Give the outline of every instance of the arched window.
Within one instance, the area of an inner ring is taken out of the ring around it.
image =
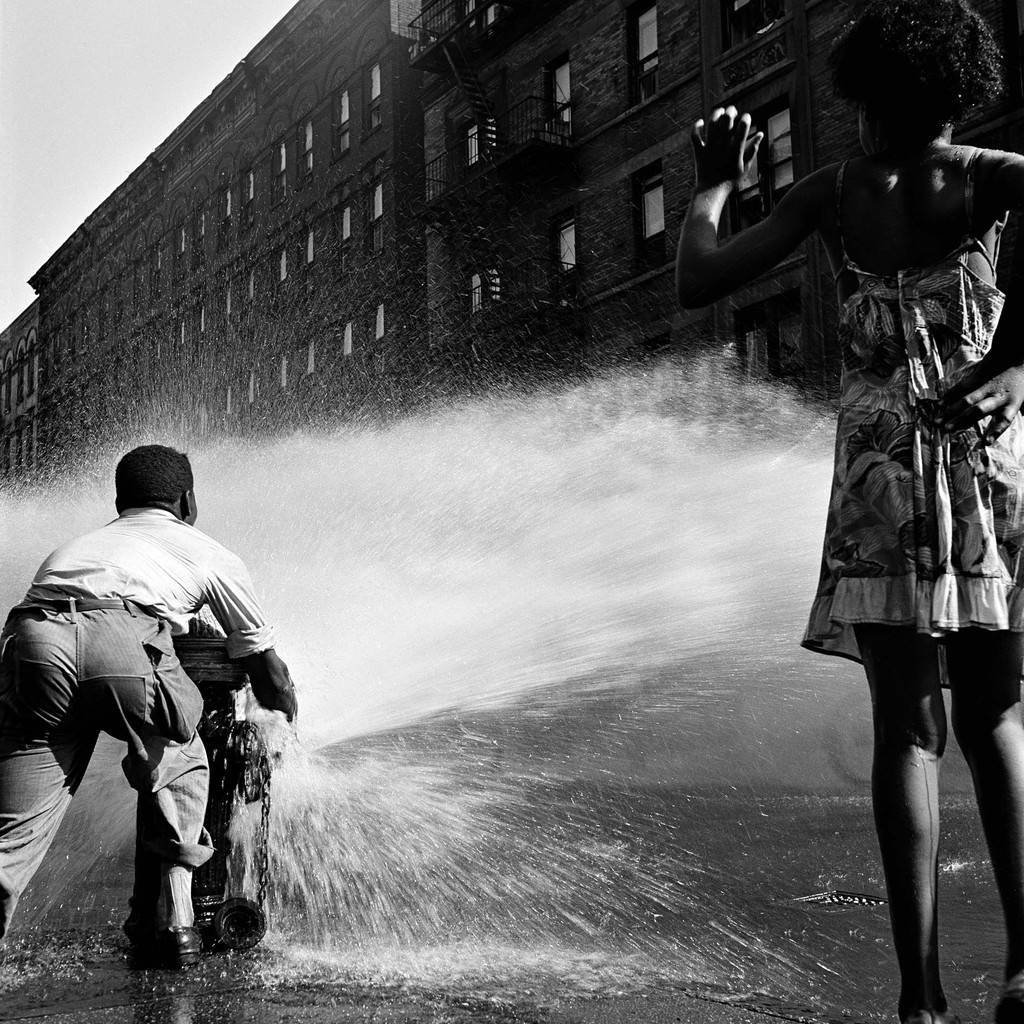
[[[15,401],[17,405],[21,405],[26,397],[27,369],[28,362],[24,342],[21,342],[18,347],[17,360],[15,368],[16,380],[16,394]]]
[[[11,383],[11,369],[13,361],[11,354],[9,352],[0,372],[0,415],[5,415],[10,411]]]

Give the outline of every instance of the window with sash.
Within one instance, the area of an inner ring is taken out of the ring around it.
[[[217,236],[217,247],[220,251],[230,246],[233,221],[234,205],[232,187],[227,187],[220,194],[220,215]]]
[[[200,210],[194,216],[192,236],[192,265],[194,269],[202,266],[205,262],[206,253],[205,244],[206,214],[205,210]]]
[[[576,218],[574,210],[568,210],[554,219],[552,231],[555,259],[555,283],[556,299],[565,300],[575,297],[577,276],[576,229]]]
[[[638,103],[650,98],[658,91],[658,64],[659,66],[657,3],[643,0],[629,9],[629,31],[631,86],[631,102]]]
[[[792,378],[801,376],[805,370],[802,339],[803,327],[799,290],[794,289],[736,311],[735,317],[736,345],[738,360],[748,376],[757,378],[770,377]]]
[[[786,12],[785,0],[722,0],[722,19],[723,49],[727,50],[753,38],[766,29]]]
[[[350,96],[348,88],[335,93],[333,100],[332,122],[333,126],[332,155],[336,159],[344,155],[349,151],[351,143],[350,102]]]
[[[255,210],[255,172],[250,168],[243,172],[242,179],[242,212],[241,217],[243,230],[248,230],[253,226]]]
[[[634,175],[633,184],[634,204],[636,215],[637,253],[642,266],[662,265],[666,261],[664,183],[661,161],[659,160]]]
[[[288,197],[288,163],[287,142],[283,140],[275,148],[275,155],[274,200],[278,204]]]
[[[372,238],[372,248],[375,253],[383,250],[384,240],[384,197],[383,183],[379,180],[374,183],[371,194],[370,209],[371,234]]]
[[[745,175],[738,183],[731,196],[733,230],[740,230],[763,220],[793,185],[795,178],[793,154],[791,113],[787,99],[780,99],[754,112],[752,116],[752,129],[765,132],[756,160],[752,162]]]
[[[308,183],[312,178],[314,170],[314,133],[312,120],[308,120],[302,125],[299,135],[300,147],[302,155],[301,169],[302,181]]]
[[[378,62],[370,67],[367,77],[368,94],[367,115],[367,130],[371,132],[381,127],[382,121],[382,82],[381,67]]]
[[[545,77],[549,117],[553,128],[557,130],[564,126],[566,130],[571,130],[572,118],[571,93],[571,77],[570,64],[568,55],[564,55],[547,66]]]

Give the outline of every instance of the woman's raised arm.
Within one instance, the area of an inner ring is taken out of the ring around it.
[[[718,234],[723,209],[734,186],[755,159],[764,134],[752,134],[749,114],[738,115],[735,107],[715,109],[708,123],[697,121],[692,134],[697,180],[679,240],[676,265],[677,299],[685,309],[706,306],[761,275],[782,260],[819,226],[822,207],[834,194],[835,171],[827,168],[797,182],[765,220],[719,243]]]

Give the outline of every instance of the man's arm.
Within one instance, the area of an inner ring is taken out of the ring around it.
[[[256,699],[265,709],[285,712],[289,721],[293,721],[297,713],[297,702],[294,685],[286,665],[273,648],[265,651],[244,656],[239,661],[247,673]]]
[[[692,134],[697,180],[679,241],[676,268],[677,297],[683,308],[696,308],[710,304],[768,271],[798,246],[817,227],[823,196],[833,195],[834,174],[824,169],[796,183],[766,220],[720,243],[718,237],[721,215],[736,182],[755,159],[762,134],[750,135],[750,115],[737,116],[736,108],[716,109],[706,127],[698,120]]]

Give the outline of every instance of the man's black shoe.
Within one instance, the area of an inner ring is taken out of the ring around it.
[[[151,919],[145,919],[133,911],[124,922],[121,928],[135,951],[141,952],[148,949],[152,949],[155,943],[156,932]]]
[[[171,969],[179,969],[199,963],[202,944],[199,932],[194,927],[172,927],[157,932],[155,940],[155,955],[158,966]]]

